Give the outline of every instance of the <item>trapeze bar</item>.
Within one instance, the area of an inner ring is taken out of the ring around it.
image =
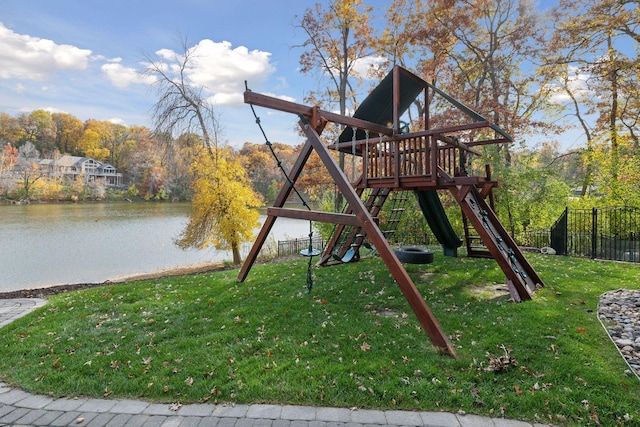
[[[346,225],[351,226],[361,226],[361,221],[354,215],[316,211],[297,209],[271,207],[267,209],[267,213],[269,216],[308,220],[320,222]]]

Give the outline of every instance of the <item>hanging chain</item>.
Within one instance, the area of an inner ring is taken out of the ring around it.
[[[285,170],[283,165],[276,153],[271,142],[267,136],[265,131],[262,126],[261,121],[256,112],[253,105],[249,104],[255,119],[255,121],[259,128],[265,140],[265,144],[269,147],[271,153],[276,162],[277,166],[285,177],[290,187],[300,200],[303,205],[307,210],[311,211],[310,207],[304,198],[295,186],[293,181]],[[309,222],[309,242],[307,255],[309,259],[307,270],[307,289],[310,293],[313,287],[312,263],[312,259],[314,255],[313,248],[313,225],[311,219]],[[246,80],[245,82],[245,89],[250,92]],[[300,118],[304,123],[307,120],[302,116]]]

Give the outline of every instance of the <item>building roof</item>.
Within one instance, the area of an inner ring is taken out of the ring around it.
[[[74,166],[80,162],[84,160],[89,160],[88,158],[75,156],[65,155],[55,160],[54,163],[59,166]]]

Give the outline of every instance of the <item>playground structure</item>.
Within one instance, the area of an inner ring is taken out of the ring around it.
[[[451,227],[438,196],[437,190],[449,191],[461,207],[465,226],[465,240],[468,256],[493,257],[505,274],[507,286],[514,301],[527,300],[543,283],[499,220],[492,208],[492,190],[498,183],[491,179],[490,168],[486,167],[486,176],[469,176],[464,168],[467,155],[481,155],[473,146],[513,142],[512,138],[502,129],[425,81],[396,65],[362,103],[352,117],[345,116],[251,92],[245,92],[245,103],[296,114],[306,139],[301,151],[272,207],[267,209],[267,217],[238,275],[238,282],[245,280],[276,219],[284,217],[331,223],[337,226],[317,265],[325,265],[333,257],[343,259],[348,252],[357,255],[361,246],[370,244],[374,246],[435,347],[440,351],[455,357],[455,350],[378,226],[377,216],[391,192],[412,191],[416,193],[420,207],[436,237],[442,245],[446,255],[454,256],[462,243]],[[343,213],[283,208],[309,157],[315,150],[348,205]],[[466,122],[442,128],[430,128],[429,96],[440,96],[465,118]],[[424,97],[423,131],[402,133],[401,118],[421,93]],[[328,150],[337,150],[356,156],[361,162],[361,175],[351,183]],[[346,126],[336,143],[326,146],[319,137],[329,121]]]

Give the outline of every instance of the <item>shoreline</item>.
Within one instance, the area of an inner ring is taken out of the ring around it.
[[[66,292],[116,284],[131,282],[131,283],[145,280],[165,278],[179,276],[203,274],[216,271],[230,270],[240,268],[241,264],[235,265],[222,262],[198,264],[193,265],[159,270],[152,272],[122,276],[96,283],[85,283],[54,285],[42,287],[3,292],[0,292],[0,300],[6,299],[25,298],[44,298]],[[254,262],[254,266],[271,262],[277,262],[297,258],[296,254],[276,258],[257,260]]]
[[[164,269],[146,273],[142,273],[118,277],[101,282],[91,283],[62,284],[4,292],[0,292],[0,299],[27,298],[44,298],[48,296],[71,291],[115,284],[153,279],[157,279],[178,276],[200,274],[228,269],[238,268],[238,266],[218,262],[209,264],[199,264],[168,269]]]

